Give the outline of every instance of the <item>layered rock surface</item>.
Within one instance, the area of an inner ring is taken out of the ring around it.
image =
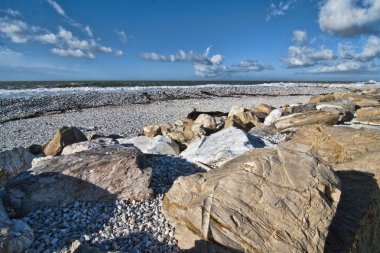
[[[107,148],[94,149],[64,156],[54,157],[50,159],[40,161],[32,168],[30,173],[24,173],[17,176],[7,182],[5,189],[6,194],[5,205],[14,211],[16,215],[21,215],[34,210],[47,206],[61,206],[78,201],[103,201],[119,199],[132,200],[148,199],[153,197],[153,192],[150,186],[152,172],[150,168],[146,168],[143,155],[137,148],[117,148],[105,147]]]
[[[223,248],[227,252],[322,252],[327,238],[329,225],[333,219],[339,200],[340,192],[338,188],[339,181],[330,167],[300,147],[281,146],[277,149],[256,149],[233,160],[226,164],[221,168],[209,172],[186,177],[180,177],[174,184],[164,199],[163,210],[165,216],[176,229],[176,237],[181,247],[195,249],[195,252],[224,252]],[[195,243],[199,241],[206,241],[210,243]],[[202,247],[195,248],[197,244]]]

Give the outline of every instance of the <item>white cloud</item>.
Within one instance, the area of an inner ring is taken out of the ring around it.
[[[95,58],[95,56],[93,53],[89,52],[83,52],[82,50],[78,49],[69,49],[53,48],[52,50],[51,48],[51,53],[55,55],[60,56],[66,57],[68,56],[78,58],[89,59],[91,60]]]
[[[299,43],[301,44],[306,42],[307,40],[307,32],[305,31],[300,30],[297,30],[293,31],[293,41],[297,42],[295,43]]]
[[[58,14],[65,18],[66,21],[73,26],[78,28],[83,32],[87,34],[88,36],[93,37],[93,33],[91,28],[87,24],[86,26],[82,24],[79,23],[69,16],[66,13],[62,7],[56,1],[52,0],[46,0]]]
[[[332,50],[323,48],[317,49],[309,48],[305,46],[290,46],[288,49],[288,56],[285,58],[284,63],[286,68],[297,68],[304,67],[313,66],[321,62],[321,61],[330,60],[334,58],[334,55]]]
[[[350,73],[354,74],[356,73],[365,72],[364,73],[369,71],[371,64],[365,64],[353,60],[349,61],[337,62],[307,71],[306,73],[314,74],[331,73]]]
[[[9,38],[12,42],[17,43],[27,43],[30,38],[30,36],[28,35],[30,27],[29,29],[28,25],[24,22],[19,20],[15,20],[7,18],[0,18],[0,31],[3,35],[4,36]]]
[[[0,12],[2,12],[10,16],[14,17],[18,16],[22,16],[22,15],[19,11],[9,8],[5,9],[0,9]]]
[[[119,38],[122,43],[125,44],[128,42],[128,38],[125,32],[126,31],[120,30],[122,31],[115,30],[115,31]]]
[[[46,33],[48,34],[38,35],[35,37],[36,40],[41,42],[44,43],[57,44],[59,40],[58,39],[58,38],[55,34],[51,33]]]
[[[370,61],[377,57],[380,57],[380,38],[375,36],[371,36],[368,40],[364,46],[362,52],[356,57],[362,61]]]
[[[124,52],[121,50],[117,50],[115,53],[116,56],[124,56]]]
[[[241,61],[236,64],[229,66],[223,65],[224,57],[220,54],[215,54],[210,57],[209,54],[211,49],[210,45],[203,54],[197,53],[193,51],[186,52],[180,49],[177,54],[163,55],[158,54],[154,52],[148,53],[143,53],[139,56],[145,60],[165,62],[187,62],[193,64],[194,66],[195,75],[202,77],[212,77],[221,76],[232,73],[255,72],[266,70],[273,69],[273,67],[263,65],[257,61],[249,60]]]
[[[320,28],[324,31],[334,34],[344,36],[350,36],[368,33],[372,33],[379,31],[380,17],[380,0],[328,0],[320,7],[319,20]]]
[[[277,5],[273,3],[270,6],[269,11],[267,15],[266,20],[268,21],[272,18],[278,16],[284,15],[286,11],[293,8],[297,0],[287,0],[285,1],[280,1]]]
[[[103,46],[99,46],[101,47],[98,47],[98,49],[100,52],[107,53],[112,53],[113,52],[112,48]]]

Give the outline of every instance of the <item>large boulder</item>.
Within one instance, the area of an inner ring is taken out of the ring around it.
[[[264,113],[268,115],[275,109],[276,109],[276,108],[270,105],[261,103],[256,105],[255,105],[253,109],[252,110],[252,111],[262,113]]]
[[[234,127],[230,127],[222,130],[209,136],[204,136],[199,140],[190,144],[185,151],[181,152],[181,156],[190,161],[198,164],[208,169],[213,169],[219,167],[228,161],[249,151],[255,148],[260,148],[270,146],[270,142],[254,136]]]
[[[327,246],[325,252],[380,252],[380,219],[376,218],[380,216],[380,191],[379,187],[380,181],[380,130],[367,128],[356,129],[349,127],[308,126],[298,129],[292,139],[293,142],[300,143],[306,145],[310,151],[318,154],[325,160],[333,164],[335,170],[338,176],[341,180],[341,186],[342,196],[338,206],[337,212],[331,225],[329,236],[326,241]]]
[[[150,186],[152,175],[152,169],[146,167],[143,154],[138,149],[133,147],[125,148],[116,148],[106,147],[81,152],[70,155],[54,157],[46,160],[42,160],[35,165],[30,171],[18,175],[7,181],[5,188],[5,200],[4,204],[14,211],[16,216],[25,214],[47,206],[61,206],[78,201],[103,201],[119,199],[130,200],[139,200],[153,198],[153,192]]]
[[[217,124],[215,118],[207,114],[200,114],[191,126],[191,131],[195,133],[201,133],[204,129],[205,133],[210,133],[215,132],[217,128]]]
[[[0,152],[0,186],[2,186],[7,179],[31,168],[31,162],[36,157],[25,148],[15,148],[13,149]]]
[[[154,137],[153,138],[145,136],[140,136],[129,139],[118,139],[118,142],[123,145],[128,144],[134,145],[136,147],[140,149],[143,153],[147,154],[170,155],[177,155],[180,153],[180,149],[177,143],[176,143],[171,139],[165,136],[159,135],[158,135]]]
[[[5,210],[2,202],[0,199],[0,252],[9,253],[22,253],[27,251],[32,244],[34,240],[34,235],[33,231],[24,221],[20,220],[13,219],[9,219],[8,215]]]
[[[78,129],[74,127],[66,127],[64,126],[56,133],[51,141],[44,147],[43,151],[45,155],[54,155],[52,156],[60,155],[64,147],[73,144],[73,143],[87,141],[87,137]]]
[[[163,212],[169,223],[175,227],[175,237],[178,241],[180,247],[187,249],[191,248],[198,252],[323,252],[331,221],[333,220],[340,197],[339,182],[331,167],[299,146],[285,146],[281,145],[278,149],[256,149],[228,162],[219,169],[186,177],[180,177],[175,181],[173,186],[166,195],[163,202]],[[210,243],[197,243],[203,240]]]
[[[373,125],[380,125],[380,107],[377,107],[373,108],[366,108],[360,109],[356,111],[356,118],[352,121],[355,123]]]
[[[286,116],[281,117],[277,119],[274,123],[275,126],[280,132],[285,131],[291,131],[301,126],[317,124],[322,124],[333,125],[337,123],[339,118],[339,114],[338,113],[322,111],[310,111],[303,113],[297,113]]]
[[[317,110],[326,111],[328,111],[339,114],[339,118],[338,121],[343,123],[344,122],[350,121],[354,116],[355,111],[356,107],[354,103],[351,100],[347,99],[341,99],[333,101],[318,103],[316,107]]]

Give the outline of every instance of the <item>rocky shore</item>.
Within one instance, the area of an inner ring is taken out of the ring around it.
[[[47,141],[0,152],[0,183],[2,187],[0,211],[0,247],[3,252],[224,252],[380,252],[380,208],[380,168],[380,89],[368,89],[357,91],[331,93],[313,96],[289,96],[270,104],[258,102],[249,97],[228,98],[230,102],[240,102],[233,106],[225,102],[222,108],[210,100],[196,110],[175,108],[183,115],[174,114],[165,121],[152,121],[148,124],[139,124],[141,136],[130,136],[106,133],[95,128],[62,127]],[[3,123],[3,129],[17,122],[29,123],[34,118]],[[170,100],[166,106],[176,103]],[[293,98],[302,100],[292,102]]]

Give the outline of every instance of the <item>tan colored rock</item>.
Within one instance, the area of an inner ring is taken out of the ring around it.
[[[229,162],[220,168],[209,172],[178,178],[165,197],[163,203],[163,212],[169,223],[175,227],[175,236],[181,248],[196,248],[196,252],[219,252],[217,244],[234,252],[323,252],[330,224],[334,217],[336,208],[340,198],[340,192],[337,188],[339,181],[330,167],[298,146],[285,146],[281,145],[279,149],[257,149],[243,155]],[[199,241],[205,241],[210,243],[204,243],[196,246]]]
[[[158,135],[162,134],[161,131],[161,129],[159,125],[148,125],[143,128],[144,135],[148,137],[154,137]]]
[[[287,116],[283,116],[277,119],[274,123],[275,127],[281,132],[286,131],[291,131],[301,126],[317,124],[322,124],[333,125],[337,123],[339,118],[339,114],[330,112],[320,111],[309,111],[311,112],[291,114]]]
[[[228,112],[228,117],[232,117],[232,116],[237,114],[240,113],[244,112],[247,110],[244,107],[240,106],[233,106],[230,110],[229,114]]]
[[[334,94],[335,99],[342,99],[346,98],[352,100],[355,105],[359,107],[371,107],[378,106],[380,105],[379,101],[371,96],[366,95],[362,95],[355,93],[336,93],[338,94]]]
[[[78,201],[105,201],[118,199],[131,200],[139,200],[148,199],[153,197],[153,192],[150,186],[152,175],[152,169],[146,167],[143,154],[136,148],[118,148],[104,147],[81,152],[70,155],[62,156],[57,156],[50,159],[39,161],[32,169],[30,174],[19,175],[8,180],[5,189],[5,200],[4,204],[15,211],[16,215],[22,215],[41,208],[49,206],[61,206]]]
[[[261,124],[260,120],[257,117],[253,112],[247,111],[245,112],[238,112],[233,115],[228,117],[226,120],[224,124],[224,128],[228,128],[233,126],[241,129],[247,131],[249,131],[251,128],[260,126]]]
[[[355,123],[365,124],[372,125],[380,125],[380,107],[377,107],[373,108],[363,108],[356,111],[356,118],[352,121]]]
[[[380,130],[367,128],[355,129],[350,127],[340,126],[331,127],[325,126],[304,126],[306,127],[299,128],[292,138],[293,142],[299,143],[310,147],[313,151],[317,153],[330,163],[345,163],[360,159],[364,154],[374,152],[380,151]]]
[[[330,232],[326,242],[326,247],[325,252],[358,252],[362,253],[369,252],[380,252],[380,219],[376,218],[380,216],[380,191],[379,187],[380,181],[380,130],[367,128],[356,129],[347,127],[307,126],[309,127],[300,128],[293,137],[292,141],[306,145],[310,151],[321,155],[323,159],[332,163],[341,182],[340,188],[342,192],[341,199],[338,206],[337,212],[330,227]]]
[[[200,133],[200,131],[205,130],[205,132],[210,133],[215,132],[217,127],[217,124],[215,118],[209,115],[205,114],[200,114],[191,126],[191,131],[195,133]]]
[[[309,99],[309,103],[311,104],[315,103],[314,104],[322,102],[327,102],[335,100],[335,98],[333,94],[327,94],[325,95],[320,95],[312,97]]]
[[[56,133],[51,141],[44,147],[43,151],[45,155],[60,155],[64,147],[71,144],[84,141],[87,141],[87,137],[78,129],[74,127],[66,127],[64,126]]]
[[[266,114],[269,115],[271,111],[272,111],[276,108],[270,105],[261,103],[262,104],[258,104],[254,106],[253,111],[256,112],[261,112]]]

